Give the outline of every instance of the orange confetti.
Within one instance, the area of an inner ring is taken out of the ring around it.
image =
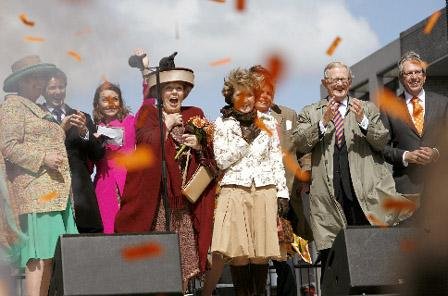
[[[147,242],[149,243],[145,243],[122,249],[121,256],[127,261],[131,261],[147,259],[153,257],[161,256],[163,254],[164,250],[162,246],[160,244],[152,242]]]
[[[88,34],[92,32],[91,28],[90,27],[86,27],[76,32],[75,33],[76,36],[80,36]]]
[[[268,59],[267,64],[267,68],[272,77],[273,81],[275,82],[279,80],[284,71],[284,62],[281,56],[277,54],[272,54]]]
[[[438,11],[434,13],[429,17],[429,18],[424,28],[423,33],[428,35],[429,34],[431,33],[433,29],[440,17],[442,13],[440,12],[442,11]]]
[[[400,241],[400,250],[403,252],[407,253],[411,253],[415,251],[416,249],[416,241],[414,240],[408,239],[404,239]]]
[[[267,136],[272,136],[273,134],[271,130],[264,124],[263,120],[261,120],[261,119],[257,117],[255,121],[256,126],[261,130],[266,132],[269,135]]]
[[[398,212],[403,211],[415,211],[417,207],[416,203],[413,202],[407,199],[406,199],[387,198],[383,200],[382,205],[385,210],[389,210]]]
[[[19,15],[19,17],[23,24],[27,25],[25,26],[33,27],[35,24],[35,22],[30,20],[29,18],[28,20],[27,14],[23,13]]]
[[[226,58],[220,59],[209,63],[209,65],[213,67],[218,66],[229,64],[231,61],[232,60],[228,57]]]
[[[57,192],[53,191],[53,192],[48,193],[44,195],[39,198],[39,202],[47,202],[51,201],[55,199],[59,196]]]
[[[283,151],[283,158],[284,164],[286,169],[293,173],[298,180],[305,183],[309,183],[311,179],[311,176],[310,171],[303,171],[292,155],[286,151]]]
[[[327,50],[326,53],[328,56],[332,56],[337,47],[342,40],[338,35],[333,41]]]
[[[45,40],[45,39],[41,37],[37,37],[28,35],[24,37],[24,40],[28,42],[44,42]]]
[[[225,3],[225,0],[209,0],[211,1],[219,3]]]
[[[385,88],[379,90],[376,95],[377,104],[381,110],[391,116],[399,119],[405,122],[410,120],[408,111],[403,99],[398,98],[391,90]]]
[[[81,56],[76,52],[71,50],[67,52],[68,55],[74,59],[79,62],[81,61]]]
[[[383,222],[374,215],[370,213],[367,216],[367,218],[371,223],[372,224],[375,226],[384,227],[388,227],[388,225]]]
[[[235,7],[237,11],[242,12],[245,10],[246,6],[246,1],[244,0],[235,0]]]
[[[152,151],[148,145],[138,145],[135,150],[129,153],[117,153],[114,159],[117,165],[121,166],[127,169],[127,171],[136,171],[144,169],[152,166],[155,160],[155,157]]]

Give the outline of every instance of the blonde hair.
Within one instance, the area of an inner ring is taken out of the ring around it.
[[[222,89],[222,93],[225,99],[226,103],[230,105],[232,104],[233,96],[237,88],[250,88],[255,92],[259,90],[259,86],[255,77],[251,72],[246,69],[237,68],[232,70],[224,80],[224,85]]]

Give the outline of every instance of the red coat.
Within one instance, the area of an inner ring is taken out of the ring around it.
[[[152,167],[137,171],[128,173],[119,211],[115,223],[115,231],[119,233],[140,232],[146,232],[151,231],[151,227],[156,216],[161,198],[161,173],[162,159],[158,157]],[[216,182],[212,182],[206,189],[200,199],[194,204],[189,203],[187,199],[182,196],[181,191],[182,174],[174,157],[176,153],[176,147],[171,137],[168,137],[165,142],[167,173],[168,171],[168,197],[171,206],[177,198],[190,209],[193,219],[193,225],[198,244],[201,271],[205,271],[207,253],[211,243]],[[156,157],[161,155],[160,139],[160,133],[157,108],[153,106],[144,104],[139,110],[136,125],[137,144],[149,144]],[[204,117],[201,109],[194,107],[182,107],[181,112],[184,123],[190,118],[197,115]],[[199,165],[199,158],[192,152],[187,175],[187,181]],[[211,147],[205,148],[210,151]]]

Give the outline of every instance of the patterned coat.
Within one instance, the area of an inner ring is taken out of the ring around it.
[[[11,183],[18,214],[39,213],[65,210],[70,191],[71,181],[66,149],[64,144],[65,134],[63,130],[53,119],[52,115],[44,111],[35,103],[23,97],[15,95],[8,95],[0,108],[0,149],[6,161],[6,171]],[[63,163],[57,171],[47,169],[43,164],[45,153],[56,152],[64,157]],[[42,198],[48,196],[48,199]]]

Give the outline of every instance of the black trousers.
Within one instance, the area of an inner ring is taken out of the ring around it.
[[[290,266],[287,262],[283,261],[278,261],[272,260],[273,264],[276,269],[277,277],[277,295],[288,296],[297,296],[297,289],[296,280],[294,276],[293,272]]]

